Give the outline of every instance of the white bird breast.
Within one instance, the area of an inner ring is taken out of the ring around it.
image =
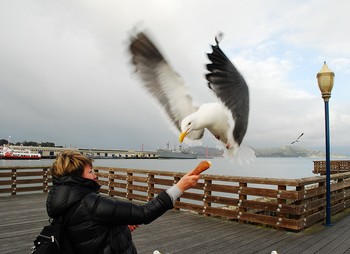
[[[199,109],[196,113],[196,118],[197,122],[196,123],[198,128],[207,128],[214,136],[219,137],[221,141],[225,144],[233,142],[232,134],[234,126],[234,122],[231,114],[229,110],[221,103],[206,103],[201,105]]]

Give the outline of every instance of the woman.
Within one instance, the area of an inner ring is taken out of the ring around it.
[[[173,186],[167,190],[162,192],[152,200],[142,205],[136,204],[128,201],[118,200],[106,196],[102,196],[97,193],[100,187],[96,180],[96,176],[92,168],[92,164],[93,160],[77,152],[67,151],[58,155],[51,168],[53,179],[53,186],[49,193],[46,206],[48,215],[53,218],[63,216],[69,241],[76,253],[87,254],[105,254],[128,253],[137,253],[136,249],[132,241],[131,231],[127,225],[137,225],[150,223],[168,210],[173,208],[173,204],[177,198],[181,196],[184,191],[196,185],[199,179],[199,175],[190,175],[191,171],[185,175]]]

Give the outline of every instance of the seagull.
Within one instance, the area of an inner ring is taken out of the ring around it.
[[[304,134],[305,133],[301,133],[297,139],[290,143],[293,144],[297,142],[299,142],[299,140]]]
[[[222,142],[228,156],[232,158],[239,158],[240,162],[249,162],[255,158],[254,151],[248,146],[242,143],[248,127],[249,105],[249,89],[244,79],[220,48],[219,44],[223,36],[221,32],[215,39],[216,45],[212,45],[212,53],[207,53],[210,63],[206,65],[208,72],[205,76],[207,81],[207,86],[218,97],[218,102],[214,102],[204,103],[199,106],[194,105],[192,97],[189,94],[188,89],[181,77],[175,72],[159,50],[145,32],[139,32],[130,37],[129,49],[131,56],[131,61],[135,68],[135,73],[138,75],[147,91],[158,101],[163,108],[173,124],[180,133],[179,140],[182,143],[186,137],[191,140],[200,140],[203,136],[206,128],[217,139]]]

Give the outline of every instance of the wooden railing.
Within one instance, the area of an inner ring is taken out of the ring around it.
[[[46,192],[49,190],[49,186],[52,184],[51,177],[49,171],[50,166],[32,166],[26,167],[18,166],[0,166],[0,195],[8,194],[15,195],[18,193],[39,192]]]
[[[241,222],[263,225],[280,229],[299,231],[325,219],[326,191],[326,180],[324,175],[298,179],[278,179],[254,177],[244,177],[213,175],[202,175],[201,179],[196,187],[185,192],[175,204],[175,209],[188,210],[207,216],[220,217]],[[149,200],[178,181],[184,173],[161,171],[103,167],[95,167],[99,182],[102,186],[100,192],[113,196],[139,202],[144,202]],[[52,183],[48,171],[48,167],[0,167],[0,194],[10,194],[14,195],[19,192],[47,191]],[[332,215],[339,212],[350,206],[350,172],[331,175],[331,183]]]
[[[334,161],[330,161],[330,173],[333,174],[346,172],[350,172],[350,161],[348,160],[332,160]],[[314,161],[314,168],[313,173],[318,174],[325,175],[326,173],[326,161]]]

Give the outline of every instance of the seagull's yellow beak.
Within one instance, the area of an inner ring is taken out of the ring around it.
[[[179,138],[180,143],[182,143],[185,137],[187,136],[188,132],[187,131],[185,132],[181,132]]]

